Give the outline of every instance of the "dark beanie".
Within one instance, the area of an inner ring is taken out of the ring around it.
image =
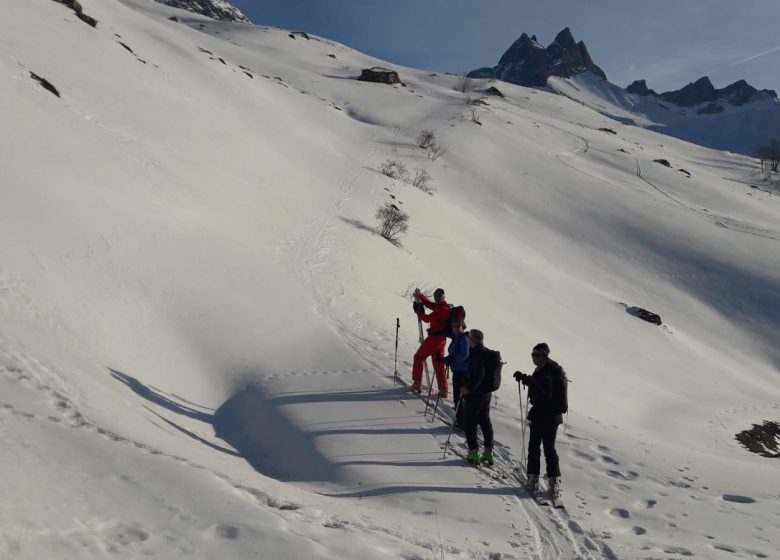
[[[434,297],[444,297],[445,293],[443,289],[441,288],[437,288],[434,293]]]
[[[533,351],[541,353],[543,356],[548,357],[550,352],[550,348],[549,347],[546,343],[542,342],[542,343],[537,344],[533,347]]]

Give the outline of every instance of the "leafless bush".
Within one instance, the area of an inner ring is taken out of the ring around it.
[[[416,140],[416,145],[420,148],[426,150],[437,143],[435,131],[427,130],[421,130]]]
[[[392,243],[398,245],[400,236],[408,231],[408,215],[402,211],[396,206],[390,203],[385,203],[377,208],[375,217],[380,223],[379,234]]]
[[[471,91],[474,86],[473,79],[465,73],[459,75],[456,82],[455,90],[462,93],[467,93]]]
[[[482,123],[476,109],[472,109],[471,111],[471,115],[470,117],[472,122],[476,123],[474,124],[482,125]]]
[[[396,156],[395,158],[389,159],[380,165],[379,171],[383,174],[393,179],[397,179],[408,182],[409,178],[409,172],[405,165]]]
[[[780,167],[780,142],[773,138],[767,144],[759,146],[756,151],[756,155],[759,159],[762,173],[770,171],[773,172],[777,172]]]
[[[411,184],[415,187],[426,193],[426,194],[433,195],[436,189],[431,183],[432,182],[432,178],[428,172],[422,169],[417,169],[414,177],[412,180]]]
[[[445,145],[438,143],[428,148],[427,152],[427,156],[431,161],[435,161],[449,149],[449,145]]]
[[[431,298],[434,291],[434,287],[421,285],[414,282],[412,282],[401,292],[398,294],[405,299],[413,300],[415,290],[419,289],[421,293],[423,293],[427,297]]]

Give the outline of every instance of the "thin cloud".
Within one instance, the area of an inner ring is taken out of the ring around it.
[[[718,71],[740,65],[771,54],[780,51],[780,46],[779,46],[772,49],[753,55],[732,63],[726,65],[718,69]]]

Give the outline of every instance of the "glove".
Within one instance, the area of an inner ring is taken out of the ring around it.
[[[528,376],[517,370],[514,374],[514,379],[518,382],[524,382]]]
[[[447,358],[443,356],[437,355],[433,358],[436,363],[447,364],[448,362]]]
[[[422,303],[420,302],[413,302],[413,309],[415,313],[421,313],[424,311],[424,307]]]

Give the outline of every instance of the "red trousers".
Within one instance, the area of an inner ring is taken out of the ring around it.
[[[422,343],[415,355],[413,360],[412,377],[415,382],[422,380],[422,374],[424,361],[431,356],[444,356],[446,341],[446,337],[442,336],[428,336]],[[437,362],[434,358],[433,365],[439,390],[448,389],[448,381],[446,375],[444,363]]]

